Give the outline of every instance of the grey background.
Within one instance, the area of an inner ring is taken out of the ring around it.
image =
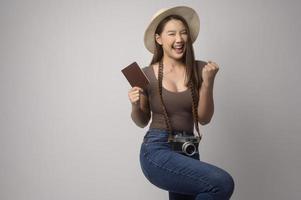
[[[200,128],[204,135],[200,148],[202,160],[218,166],[230,172],[235,180],[234,200],[249,200],[260,199],[267,200],[300,199],[300,174],[301,114],[299,104],[301,99],[300,80],[300,2],[291,0],[273,0],[183,1],[178,0],[162,1],[137,0],[133,1],[1,1],[0,6],[0,123],[0,200],[97,199],[131,199],[136,200],[167,199],[167,192],[150,184],[143,175],[139,163],[139,148],[147,128],[141,129],[130,120],[131,109],[127,94],[130,87],[120,71],[125,66],[136,60],[141,67],[149,64],[151,56],[143,46],[143,33],[153,14],[160,8],[181,5],[191,6],[199,13],[201,24],[200,35],[194,44],[196,59],[213,60],[220,65],[214,86],[215,113],[211,123]]]

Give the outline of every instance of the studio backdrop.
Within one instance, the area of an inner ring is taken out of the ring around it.
[[[200,33],[194,45],[196,59],[205,61],[212,60],[219,64],[220,69],[216,76],[214,91],[215,113],[210,123],[200,127],[203,137],[200,146],[200,159],[221,167],[230,173],[236,182],[232,200],[297,200],[301,198],[300,182],[301,156],[301,113],[300,108],[301,96],[300,87],[301,76],[300,60],[301,44],[300,35],[301,27],[300,2],[293,0],[243,0],[214,1],[210,0],[160,0],[102,1],[80,0],[76,1],[66,0],[39,1],[35,0],[0,0],[0,200],[7,200],[95,200],[131,199],[136,200],[168,199],[167,192],[159,189],[147,181],[142,172],[139,163],[139,148],[148,127],[138,128],[130,118],[131,106],[127,95],[130,85],[121,73],[121,69],[135,61],[142,67],[149,66],[152,56],[145,48],[143,42],[143,34],[153,14],[159,9],[181,5],[189,6],[195,9],[200,17]]]

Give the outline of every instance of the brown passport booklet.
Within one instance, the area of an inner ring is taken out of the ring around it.
[[[124,75],[132,87],[137,86],[141,88],[146,89],[147,85],[149,84],[149,80],[147,77],[136,62],[133,62],[133,63],[129,65],[121,70]]]

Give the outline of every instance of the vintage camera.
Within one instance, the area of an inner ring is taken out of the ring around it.
[[[171,149],[174,151],[180,152],[184,153],[189,156],[193,156],[194,154],[198,152],[198,148],[200,140],[200,137],[192,135],[188,135],[178,134],[177,135],[173,135],[171,140],[170,141],[171,145]]]

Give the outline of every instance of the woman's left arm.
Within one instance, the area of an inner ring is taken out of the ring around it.
[[[219,71],[219,67],[215,62],[209,61],[208,62],[202,69],[202,77],[203,81],[199,91],[198,113],[198,119],[200,124],[204,125],[209,123],[213,115],[214,111],[213,89],[215,75]]]

